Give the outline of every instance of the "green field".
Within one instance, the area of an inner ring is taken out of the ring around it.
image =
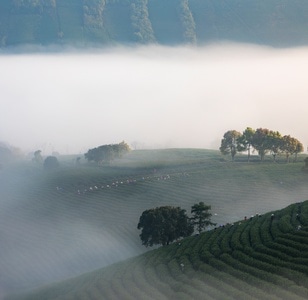
[[[202,295],[208,295],[208,299],[285,299],[304,299],[307,295],[307,242],[306,238],[307,222],[307,202],[299,203],[307,198],[307,174],[302,172],[303,156],[299,157],[298,162],[286,164],[282,158],[275,164],[269,158],[261,164],[256,157],[248,164],[245,156],[239,156],[234,163],[221,156],[218,151],[197,149],[137,150],[107,166],[98,167],[82,161],[81,165],[76,165],[73,157],[59,157],[60,167],[56,172],[44,172],[42,167],[29,162],[21,162],[4,166],[0,172],[0,194],[1,245],[0,258],[1,280],[0,285],[2,293],[20,292],[56,281],[60,281],[87,272],[99,269],[70,281],[56,285],[29,299],[55,299],[57,294],[67,295],[56,299],[188,299],[200,299]],[[137,223],[142,212],[147,209],[163,205],[180,206],[190,212],[190,207],[201,200],[212,206],[212,221],[225,226],[167,247],[150,251],[141,245]],[[258,213],[263,216],[239,225],[240,220]],[[269,223],[270,211],[281,210],[273,223]],[[300,221],[295,219],[296,212],[302,212]],[[181,262],[186,266],[183,273],[179,266]],[[299,223],[303,226],[300,231],[294,230]],[[226,226],[227,222],[235,226]]]

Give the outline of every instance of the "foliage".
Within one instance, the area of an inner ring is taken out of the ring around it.
[[[183,37],[185,42],[195,44],[197,41],[196,32],[196,26],[191,10],[190,11],[188,0],[181,0],[179,10],[180,18],[182,23],[183,29]]]
[[[269,150],[273,157],[274,161],[276,161],[276,157],[280,152],[282,149],[282,138],[281,134],[277,131],[269,131],[269,133],[267,137],[267,141]]]
[[[239,139],[241,135],[241,133],[235,130],[228,130],[224,135],[222,140],[221,141],[221,145],[219,149],[220,151],[223,155],[230,154],[231,154],[232,162],[240,146]]]
[[[253,136],[252,141],[252,146],[257,150],[262,162],[264,159],[265,155],[269,150],[268,136],[270,132],[269,129],[263,128],[258,128]]]
[[[197,227],[198,232],[200,233],[208,226],[214,226],[217,224],[211,222],[210,219],[212,215],[209,211],[211,208],[211,206],[209,205],[205,205],[205,203],[203,202],[199,202],[198,204],[194,204],[191,209],[191,212],[193,216],[190,218],[193,225]]]
[[[151,43],[155,42],[155,38],[151,23],[149,17],[149,15],[147,5],[148,0],[134,0],[131,4],[132,15],[131,16],[132,25],[134,32],[134,36],[136,40],[137,41],[141,43]]]
[[[44,165],[43,165],[45,170],[47,170],[47,171],[55,169],[59,167],[59,163],[57,157],[53,156],[48,156],[44,161]]]
[[[259,128],[255,130],[249,127],[248,127],[241,133],[235,130],[230,130],[225,133],[221,142],[220,152],[225,155],[230,154],[233,160],[236,153],[246,151],[248,152],[248,162],[250,159],[252,149],[257,151],[260,158],[262,162],[268,152],[273,156],[273,160],[276,161],[276,156],[282,153],[285,153],[287,162],[289,162],[290,155],[295,155],[294,160],[295,162],[297,159],[297,155],[304,150],[303,144],[295,138],[294,138],[289,135],[282,136],[280,132],[267,129],[268,128]]]
[[[167,206],[164,206],[144,211],[140,217],[139,222],[137,228],[142,230],[140,236],[143,245],[147,246],[151,246],[159,244],[162,244],[163,246],[168,245],[175,240],[184,237],[190,236],[193,232],[193,227],[188,218],[185,210],[178,207]]]
[[[297,139],[290,136],[290,135],[286,135],[282,137],[282,149],[285,154],[286,154],[286,159],[288,163],[290,159],[290,155],[296,154],[295,159],[296,161],[297,155],[297,154],[303,151],[304,149],[302,144]]]
[[[93,161],[99,164],[102,164],[103,162],[110,163],[113,159],[117,158],[121,158],[122,156],[130,151],[130,148],[128,144],[123,141],[121,143],[117,144],[113,144],[103,145],[95,148],[89,149],[87,153],[84,154],[85,158],[89,161]]]
[[[103,13],[106,2],[105,0],[83,0],[84,6],[83,5],[84,19],[84,25],[88,27],[98,28],[102,28],[103,26]]]
[[[131,0],[35,0],[0,0],[1,11],[0,18],[0,42],[3,47],[19,44],[27,44],[31,42],[39,45],[47,41],[51,44],[67,42],[83,46],[87,42],[96,42],[107,45],[120,43],[124,41],[131,43],[151,43],[155,42],[164,44],[183,43],[194,43],[201,44],[219,40],[240,41],[250,43],[260,43],[277,46],[287,46],[301,45],[307,43],[307,19],[305,13],[308,4],[301,1],[286,0],[282,6],[277,4],[277,0],[269,0],[261,4],[243,0],[231,1],[216,1],[186,0]],[[174,38],[174,32],[178,34]]]
[[[238,141],[238,149],[240,152],[245,151],[249,152],[248,153],[248,163],[250,160],[252,145],[253,137],[255,133],[255,130],[249,127],[247,127],[243,132],[241,136],[239,136]]]

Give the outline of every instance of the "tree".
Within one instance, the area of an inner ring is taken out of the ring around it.
[[[255,130],[249,127],[247,127],[240,137],[238,139],[238,151],[242,152],[243,151],[247,151],[248,153],[248,157],[247,159],[249,163],[250,159],[252,145],[252,141]]]
[[[32,160],[33,161],[37,163],[41,163],[43,162],[43,158],[41,154],[41,150],[38,150],[34,152],[34,156]]]
[[[231,154],[232,161],[234,161],[234,158],[236,154],[239,149],[240,145],[238,141],[241,136],[241,133],[235,130],[228,130],[224,135],[222,140],[221,141],[221,147],[219,148],[220,152],[224,155]]]
[[[48,156],[44,161],[44,165],[43,165],[45,170],[51,170],[55,169],[59,167],[59,163],[57,157],[53,156]]]
[[[197,227],[198,232],[201,233],[204,228],[208,226],[215,226],[216,224],[211,222],[210,217],[211,219],[212,214],[208,211],[211,209],[211,206],[207,205],[203,202],[199,202],[198,204],[194,204],[191,209],[191,212],[193,216],[190,218],[192,225]]]
[[[268,136],[270,131],[267,129],[262,128],[258,128],[255,132],[252,138],[252,146],[257,150],[259,155],[261,159],[261,161],[263,161],[266,153],[269,151]]]
[[[304,148],[301,142],[295,138],[294,138],[289,135],[286,135],[282,137],[282,150],[286,155],[286,161],[289,162],[290,160],[290,155],[291,155],[295,154],[295,158],[294,161],[296,161],[298,153],[303,152]]]
[[[187,215],[185,210],[178,207],[167,206],[163,206],[144,211],[140,217],[139,222],[137,228],[142,230],[140,236],[143,245],[147,246],[145,247],[156,245],[154,244],[168,245],[175,240],[182,237],[186,237],[192,234],[194,229]]]
[[[268,146],[268,148],[273,157],[275,163],[276,161],[276,156],[278,155],[282,148],[282,138],[281,134],[277,131],[269,131],[268,135],[266,138],[267,141],[266,142]]]
[[[112,145],[113,146],[113,150],[116,158],[122,158],[122,156],[130,151],[131,151],[131,150],[128,144],[124,141],[122,141],[122,142],[118,144]]]
[[[123,141],[121,143],[117,144],[102,145],[98,147],[94,148],[88,150],[88,152],[84,154],[86,159],[89,161],[93,161],[99,164],[101,164],[104,162],[109,163],[115,158],[121,158],[122,156],[130,151],[130,148],[128,144]]]

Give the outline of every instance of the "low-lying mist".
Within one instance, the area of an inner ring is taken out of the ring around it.
[[[224,132],[230,129],[241,131],[248,126],[253,128],[264,127],[294,136],[304,144],[308,142],[305,134],[307,90],[306,71],[308,64],[308,48],[277,49],[252,45],[223,43],[198,48],[190,47],[174,47],[149,46],[134,48],[112,48],[100,51],[50,53],[5,55],[0,56],[1,71],[0,76],[0,94],[1,98],[0,121],[0,139],[28,151],[40,149],[45,154],[55,151],[62,153],[83,153],[90,148],[107,143],[117,143],[124,140],[138,148],[164,148],[168,147],[209,148],[217,149]]]
[[[140,216],[144,210],[164,205],[180,206],[189,213],[191,206],[201,200],[212,206],[212,220],[219,225],[235,222],[256,213],[262,214],[274,210],[283,208],[292,203],[305,200],[308,190],[307,186],[300,183],[296,184],[286,176],[286,183],[254,170],[258,164],[251,167],[252,177],[241,175],[237,165],[234,169],[235,177],[228,175],[222,170],[213,178],[209,176],[202,179],[200,169],[191,174],[179,175],[178,171],[170,174],[170,179],[158,181],[151,172],[152,179],[148,181],[141,180],[134,184],[126,184],[116,187],[101,189],[80,195],[74,189],[78,189],[78,177],[72,179],[62,178],[71,182],[65,190],[59,190],[48,175],[29,162],[26,166],[22,165],[11,172],[8,167],[0,171],[0,296],[9,293],[22,291],[52,282],[58,281],[100,268],[150,250],[141,245],[137,224]],[[92,166],[81,166],[81,173],[83,168],[96,169]],[[76,174],[78,167],[72,167],[72,174]],[[209,171],[205,167],[204,173],[211,172],[209,165]],[[140,173],[136,173],[139,180]]]
[[[105,200],[103,195],[94,204],[91,195],[83,197],[60,192],[55,189],[48,189],[38,178],[42,176],[41,172],[30,174],[25,178],[24,166],[11,172],[3,169],[0,173],[0,297],[8,293],[23,291],[51,282],[58,281],[90,271],[142,253],[146,250],[139,240],[136,224],[140,211],[133,203],[126,209],[127,213],[121,219],[119,213],[114,212],[122,210],[119,204],[115,199],[114,203]],[[126,200],[129,202],[129,196]]]

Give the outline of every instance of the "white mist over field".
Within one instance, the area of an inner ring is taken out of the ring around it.
[[[307,82],[308,48],[276,49],[251,45],[226,43],[198,48],[182,47],[173,48],[157,46],[133,48],[115,48],[102,51],[56,53],[50,54],[4,55],[0,56],[0,140],[28,151],[40,149],[45,154],[55,151],[62,153],[84,153],[90,148],[109,143],[117,143],[123,140],[137,148],[165,148],[176,147],[217,149],[224,132],[231,129],[242,131],[247,127],[257,128],[264,127],[290,135],[300,140],[306,148],[308,141],[306,133],[308,105],[308,87]]]

